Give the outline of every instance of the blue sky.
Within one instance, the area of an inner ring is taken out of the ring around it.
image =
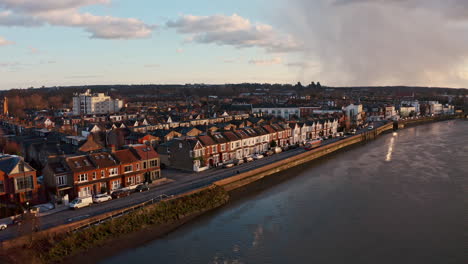
[[[414,85],[468,87],[468,33],[468,1],[450,0],[442,2],[435,0],[377,1],[363,0],[277,0],[199,1],[177,0],[169,1],[137,0],[0,0],[0,89],[91,84],[198,83],[280,82],[287,83],[319,81],[331,85]]]
[[[191,35],[177,33],[175,29],[166,27],[166,21],[175,20],[185,15],[203,16],[220,15],[230,16],[236,14],[254,23],[267,23],[268,15],[258,12],[267,1],[175,1],[138,1],[114,0],[109,4],[87,5],[79,8],[77,12],[84,13],[88,12],[97,16],[109,16],[123,18],[135,18],[147,24],[158,26],[148,36],[122,39],[90,38],[90,34],[83,28],[48,24],[32,27],[10,26],[0,26],[0,36],[12,44],[0,46],[0,89],[61,85],[88,84],[141,83],[218,83],[251,81],[260,82],[294,82],[296,78],[285,64],[284,54],[267,52],[263,49],[256,46],[240,48],[229,45],[220,45],[212,43],[200,44],[185,40]]]

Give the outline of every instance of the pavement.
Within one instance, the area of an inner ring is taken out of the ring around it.
[[[236,175],[238,170],[241,173],[255,169],[302,153],[307,152],[302,148],[296,148],[251,162],[242,164],[231,168],[222,168],[220,167],[197,173],[191,172],[187,172],[171,169],[162,170],[162,173],[168,180],[164,182],[159,182],[157,186],[151,186],[149,191],[139,193],[135,193],[127,197],[112,200],[99,204],[94,204],[88,207],[75,210],[61,210],[54,213],[41,216],[38,221],[41,230],[47,229],[56,226],[80,220],[112,211],[132,206],[152,199],[164,194],[169,196],[181,194],[195,189],[204,187],[209,185],[216,181]],[[10,226],[7,229],[0,232],[0,242],[18,236],[18,227]],[[322,145],[326,145],[340,140],[340,138],[325,140]],[[364,128],[357,131],[357,135],[369,130]],[[375,122],[374,129],[384,124]]]

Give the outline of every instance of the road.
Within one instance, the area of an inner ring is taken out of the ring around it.
[[[178,173],[175,181],[153,188],[148,191],[140,193],[135,193],[127,197],[113,200],[99,204],[94,204],[89,207],[83,208],[76,210],[67,210],[40,217],[39,223],[41,230],[91,217],[115,210],[121,209],[147,201],[157,197],[163,194],[168,195],[177,195],[199,188],[207,186],[216,181],[235,175],[239,171],[240,173],[252,170],[299,154],[306,151],[302,148],[296,148],[251,162],[242,164],[231,168],[217,168],[198,173]],[[14,226],[10,226],[5,230],[0,232],[0,241],[10,239],[18,235],[18,227]],[[323,146],[340,140],[340,138],[335,138],[324,141]],[[357,131],[357,135],[368,130],[365,128]],[[374,123],[374,128],[383,125]]]

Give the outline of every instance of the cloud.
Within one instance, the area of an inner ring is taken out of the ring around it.
[[[304,48],[301,55],[302,63],[313,61],[319,65],[313,69],[305,69],[299,73],[309,80],[321,80],[331,85],[397,85],[402,84],[436,86],[468,86],[468,79],[462,78],[460,72],[465,66],[468,59],[468,25],[462,18],[468,6],[468,1],[449,0],[445,1],[431,0],[372,0],[291,0],[281,8],[282,15],[281,20],[289,33],[304,42]]]
[[[183,53],[184,53],[184,50],[179,48],[180,49],[176,49],[176,53],[180,53],[178,54]]]
[[[282,64],[282,58],[280,57],[275,57],[275,58],[264,60],[260,59],[254,60],[256,59],[249,60],[248,64],[261,65],[275,65]]]
[[[123,18],[108,16],[97,16],[86,12],[84,13],[80,12],[79,8],[85,6],[99,4],[109,4],[111,0],[62,0],[58,1],[52,0],[0,0],[0,8],[8,9],[0,14],[0,25],[7,26],[23,26],[27,27],[36,26],[41,26],[45,24],[60,26],[65,26],[82,28],[91,34],[90,38],[113,39],[125,39],[144,38],[149,37],[156,26],[147,24],[135,18]]]
[[[0,46],[4,46],[11,45],[15,44],[15,42],[10,41],[2,37],[0,37]]]
[[[178,33],[190,35],[189,41],[206,44],[213,43],[219,45],[229,45],[237,48],[256,47],[263,48],[270,52],[287,52],[301,50],[301,44],[296,40],[292,36],[280,33],[275,30],[269,25],[257,23],[253,24],[248,20],[236,14],[231,16],[220,15],[204,16],[183,15],[176,20],[168,21],[165,26],[176,29]]]
[[[60,10],[73,9],[85,6],[100,4],[110,4],[111,0],[39,0],[0,0],[0,8],[9,9],[17,11],[24,11],[28,13],[45,12],[43,11]]]
[[[44,25],[44,22],[33,17],[15,14],[10,11],[3,11],[1,12],[0,13],[0,26],[4,26],[11,27],[15,26],[24,27],[36,27]]]

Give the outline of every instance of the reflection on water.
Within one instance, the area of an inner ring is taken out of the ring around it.
[[[110,264],[133,263],[136,259],[140,263],[358,263],[409,263],[465,263],[466,240],[463,235],[466,230],[465,203],[468,169],[468,121],[449,121],[405,129],[395,134],[385,135],[367,144],[336,154],[329,158],[279,174],[275,177],[291,176],[289,180],[243,199],[234,202],[225,208],[181,228],[162,239],[154,241],[142,247],[130,250],[105,261]]]

